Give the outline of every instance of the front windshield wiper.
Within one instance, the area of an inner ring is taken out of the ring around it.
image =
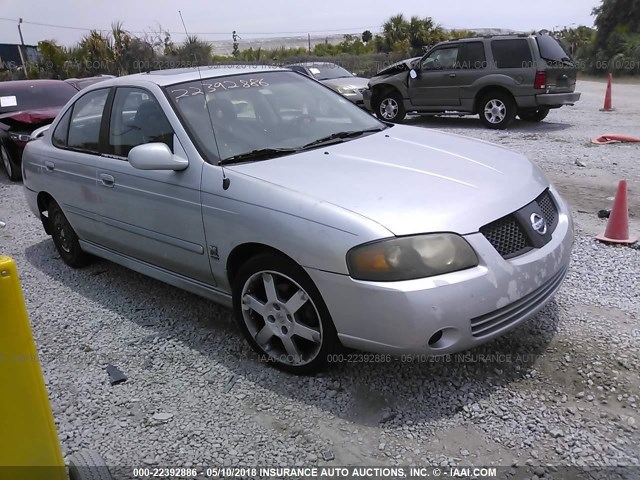
[[[352,131],[343,131],[334,133],[325,137],[320,138],[309,143],[300,148],[304,150],[308,148],[329,144],[336,143],[340,143],[346,139],[350,138],[354,138],[369,133],[373,133],[381,131],[387,128],[387,127],[383,128],[375,128],[362,130]]]
[[[224,165],[243,162],[251,160],[254,161],[264,160],[298,152],[300,150],[296,148],[262,148],[229,157],[218,162],[218,165]]]

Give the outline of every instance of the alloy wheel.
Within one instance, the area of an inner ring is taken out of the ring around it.
[[[392,120],[397,116],[398,112],[398,104],[395,99],[386,97],[388,98],[383,99],[379,106],[380,113],[383,118],[387,120]]]
[[[499,124],[505,119],[507,111],[506,105],[500,100],[496,99],[493,99],[485,104],[484,114],[487,121],[493,124]]]
[[[248,331],[258,346],[274,360],[290,366],[299,366],[311,363],[318,355],[323,345],[323,331],[318,310],[311,297],[299,284],[286,275],[273,271],[260,271],[248,278],[243,287],[241,295],[242,316]]]

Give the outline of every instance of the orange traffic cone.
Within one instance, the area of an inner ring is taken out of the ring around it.
[[[602,111],[609,112],[611,111],[615,111],[615,110],[612,106],[612,74],[610,73],[609,72],[608,77],[607,87],[606,90],[604,104],[603,108],[599,110]]]
[[[637,237],[629,238],[628,218],[627,195],[627,184],[626,180],[620,180],[614,202],[604,234],[596,236],[595,239],[603,242],[625,244],[632,244],[637,241]]]

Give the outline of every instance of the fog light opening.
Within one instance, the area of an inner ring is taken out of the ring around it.
[[[447,327],[437,331],[429,338],[428,342],[428,346],[433,349],[442,349],[452,347],[460,338],[460,333],[458,329],[451,327]]]
[[[437,344],[442,338],[443,331],[441,330],[438,331],[432,335],[428,342],[429,346],[433,348],[437,348]]]

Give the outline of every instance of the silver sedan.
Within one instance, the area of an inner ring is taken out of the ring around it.
[[[51,236],[65,264],[80,268],[96,255],[233,308],[239,327],[262,361],[295,373],[307,373],[322,367],[339,346],[389,354],[444,354],[466,349],[498,337],[538,312],[560,287],[568,266],[573,239],[569,209],[539,169],[522,155],[479,141],[426,129],[382,123],[323,85],[285,69],[224,67],[153,72],[106,80],[79,92],[60,113],[48,131],[26,147],[23,164],[25,194],[30,207]]]

